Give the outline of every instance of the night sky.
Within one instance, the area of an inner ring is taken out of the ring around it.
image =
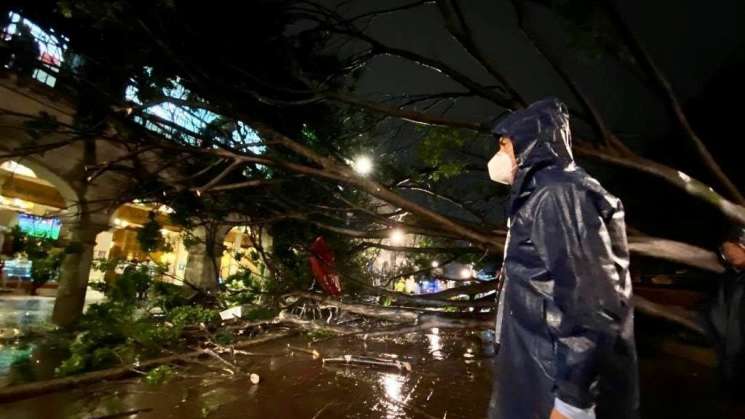
[[[737,184],[745,185],[745,174],[740,134],[743,56],[745,48],[738,24],[743,16],[743,2],[732,0],[709,2],[687,0],[672,2],[622,2],[627,21],[666,75],[689,113],[689,118],[724,169]],[[646,86],[627,66],[608,56],[593,57],[570,46],[571,37],[559,20],[545,7],[531,5],[525,18],[530,32],[538,36],[565,69],[575,76],[585,92],[604,115],[611,128],[638,153],[665,163],[717,187],[699,161],[691,144],[671,118],[660,96]],[[647,233],[713,247],[728,226],[723,217],[703,204],[649,176],[600,166],[590,161],[580,161],[582,165],[595,176],[613,193],[623,198],[630,224]],[[469,1],[460,2],[478,42],[529,102],[547,96],[557,96],[572,106],[579,107],[569,91],[550,67],[532,48],[517,29],[514,10],[510,1]],[[490,78],[448,34],[436,7],[428,6],[377,19],[371,28],[372,34],[390,45],[410,49],[442,60],[480,81],[490,83]],[[369,95],[458,91],[463,88],[441,75],[395,58],[382,57],[375,60],[362,78],[361,91]],[[490,120],[503,111],[480,99],[463,99],[447,113],[453,117],[477,121]],[[400,149],[403,143],[417,141],[411,130],[384,142],[383,149]],[[350,12],[406,3],[401,1],[358,2]],[[494,145],[487,137],[474,148],[486,161],[491,155]],[[592,133],[577,121],[572,128],[586,135]],[[494,218],[502,216],[498,201],[494,201]],[[484,180],[459,179],[465,185]]]

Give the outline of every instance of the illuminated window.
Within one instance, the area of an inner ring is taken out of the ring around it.
[[[33,70],[32,77],[52,87],[55,85],[60,67],[64,59],[64,55],[69,40],[66,37],[55,34],[53,29],[45,30],[29,20],[14,12],[9,12],[9,19],[10,23],[2,30],[2,40],[9,43],[14,37],[18,37],[22,32],[22,28],[26,27],[35,41],[38,48],[38,66]],[[7,63],[6,68],[11,67]]]
[[[261,154],[266,150],[255,130],[241,122],[225,121],[220,115],[201,108],[174,104],[164,101],[145,107],[144,112],[155,117],[151,119],[135,115],[134,120],[149,129],[170,138],[180,140],[195,146],[199,145],[197,137],[204,137],[209,138],[217,144],[235,149],[239,151]],[[171,82],[172,87],[162,89],[163,96],[185,101],[190,99],[190,92],[176,80]],[[135,81],[126,88],[125,98],[135,104],[143,106]],[[150,74],[151,69],[146,69],[146,75]]]
[[[0,164],[0,169],[19,175],[35,178],[37,177],[33,170],[29,168],[14,161],[6,161]]]

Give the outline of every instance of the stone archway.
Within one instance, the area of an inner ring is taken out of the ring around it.
[[[98,232],[108,228],[108,215],[104,213],[91,212],[81,191],[76,188],[74,181],[69,181],[46,164],[41,158],[31,157],[26,157],[14,161],[20,165],[30,169],[35,177],[53,186],[62,198],[63,206],[59,213],[62,226],[61,237],[65,243],[65,255],[62,263],[57,292],[52,318],[53,322],[61,326],[68,326],[74,323],[79,317],[83,309],[89,274],[93,258],[93,250]]]
[[[37,158],[33,157],[25,157],[20,159],[10,159],[0,160],[0,164],[8,161],[12,161],[29,169],[39,178],[49,183],[58,191],[68,208],[76,206],[80,200],[81,197],[70,182],[66,180],[60,175],[49,168],[41,161]]]

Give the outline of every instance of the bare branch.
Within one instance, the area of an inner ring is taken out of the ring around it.
[[[438,7],[446,23],[447,28],[451,34],[463,47],[489,74],[497,80],[506,91],[510,97],[511,107],[517,109],[527,105],[527,103],[522,97],[513,87],[476,43],[470,28],[457,1],[458,0],[437,0]]]
[[[655,79],[666,99],[666,103],[703,160],[704,164],[722,185],[734,201],[741,205],[745,205],[745,197],[738,188],[724,172],[699,136],[695,132],[690,124],[681,104],[674,92],[670,83],[626,22],[615,0],[606,0],[611,17],[639,61]]]
[[[403,120],[417,124],[455,128],[462,128],[485,132],[488,132],[488,128],[484,125],[468,121],[461,121],[429,115],[419,112],[400,109],[368,101],[338,92],[332,92],[330,91],[323,94],[328,98],[340,102],[348,104],[375,112],[399,118]]]
[[[591,157],[602,161],[633,169],[659,177],[692,195],[712,205],[733,221],[741,225],[745,225],[745,208],[735,204],[718,194],[712,188],[682,172],[656,162],[639,157],[633,158],[615,156],[601,150],[588,147],[575,145],[573,148],[578,154]]]

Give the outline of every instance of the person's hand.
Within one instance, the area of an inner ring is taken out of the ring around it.
[[[727,241],[722,244],[721,249],[723,255],[729,264],[733,267],[739,269],[745,269],[745,247],[740,243],[732,241]]]
[[[558,411],[556,409],[552,409],[549,419],[569,419],[568,417],[562,414]]]

